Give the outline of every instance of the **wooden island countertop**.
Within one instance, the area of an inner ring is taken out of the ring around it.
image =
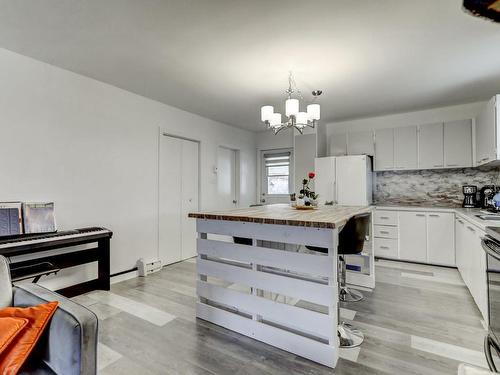
[[[193,218],[211,220],[219,220],[271,224],[334,229],[342,225],[355,215],[372,211],[373,206],[341,206],[337,205],[329,206],[321,206],[313,210],[298,210],[292,207],[288,204],[274,204],[245,208],[241,208],[222,211],[201,212],[189,213],[189,217]]]

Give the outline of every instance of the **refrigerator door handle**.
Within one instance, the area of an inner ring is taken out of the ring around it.
[[[334,204],[338,204],[337,195],[337,186],[336,179],[333,184],[334,185],[334,189],[333,200]]]

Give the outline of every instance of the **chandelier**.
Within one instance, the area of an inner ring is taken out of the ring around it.
[[[266,105],[261,107],[261,120],[266,124],[268,129],[272,129],[276,135],[282,130],[289,128],[295,128],[302,134],[304,128],[309,127],[314,128],[320,118],[320,105],[315,102],[318,96],[322,94],[322,90],[316,90],[312,92],[313,98],[313,103],[308,105],[307,106],[306,112],[300,112],[299,99],[304,99],[299,91],[293,78],[292,72],[290,72],[288,80],[289,82],[289,87],[285,92],[287,96],[285,103],[285,114],[287,118],[283,123],[281,113],[275,113],[273,106]],[[293,96],[300,98],[298,99],[291,96]]]

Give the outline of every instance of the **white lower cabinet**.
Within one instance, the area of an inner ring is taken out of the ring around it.
[[[379,257],[390,258],[398,258],[398,244],[397,239],[379,238],[375,238],[375,255]]]
[[[375,255],[380,257],[425,263],[450,266],[455,266],[455,235],[454,212],[432,212],[399,210],[382,210],[376,209],[374,218]]]
[[[427,213],[427,248],[428,262],[434,264],[452,266],[456,266],[455,253],[454,218],[454,213]]]
[[[488,306],[486,268],[486,256],[481,244],[481,238],[486,235],[484,231],[457,215],[452,212],[431,212],[400,210],[390,210],[376,209],[374,218],[375,256],[386,258],[457,267],[463,280],[470,292],[486,323],[488,319]]]
[[[399,255],[401,260],[421,262],[427,262],[427,241],[426,239],[427,235],[426,214],[421,212],[409,212],[399,212]]]
[[[481,239],[485,234],[485,232],[473,225],[462,219],[457,218],[455,222],[456,234],[456,264],[464,282],[468,288],[484,319],[488,321],[488,310],[486,268],[486,256],[481,244]]]

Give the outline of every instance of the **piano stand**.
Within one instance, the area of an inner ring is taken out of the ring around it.
[[[98,278],[60,289],[55,291],[67,297],[71,297],[94,290],[110,290],[110,240],[112,236],[112,232],[104,228],[85,228],[77,230],[59,233],[49,238],[40,235],[40,241],[37,236],[29,235],[28,240],[20,238],[20,241],[3,243],[0,239],[0,254],[8,258],[12,275],[14,281],[24,280],[34,278],[33,282],[37,282],[42,276],[57,273],[62,269],[86,264],[94,262],[98,262]],[[72,247],[96,242],[97,247],[81,249],[71,249],[67,252],[56,254],[47,254],[47,250],[52,250]],[[32,255],[33,259],[12,262],[12,257],[27,254]]]
[[[53,273],[55,276],[60,270],[60,268],[55,267],[52,263],[48,262],[43,262],[41,263],[37,263],[29,266],[13,267],[10,269],[11,274],[11,278],[13,282],[25,280],[33,278],[32,283],[37,283],[42,276],[48,276]]]

